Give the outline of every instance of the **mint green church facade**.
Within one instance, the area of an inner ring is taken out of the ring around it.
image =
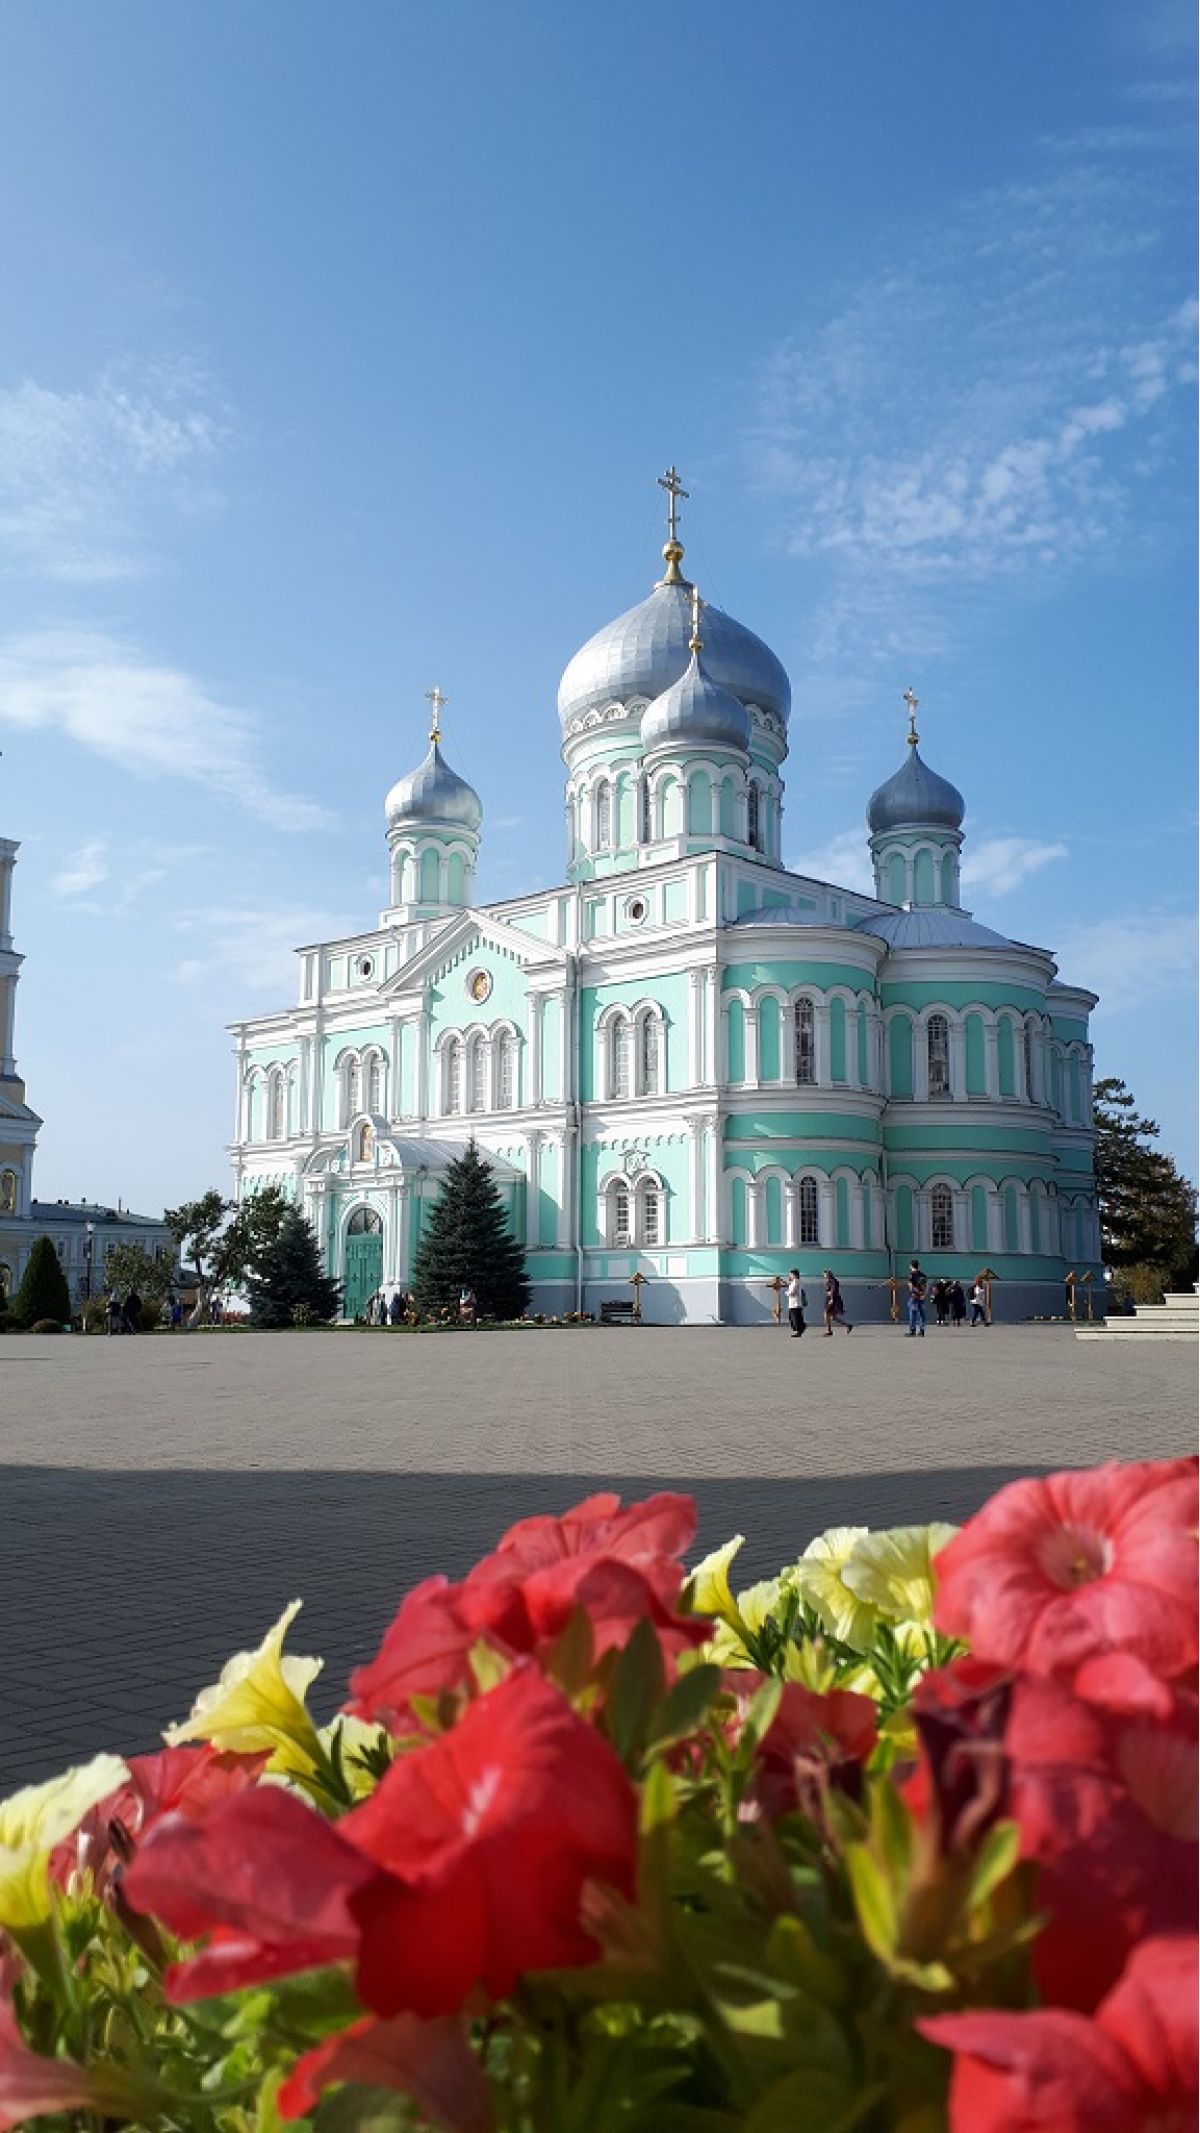
[[[386,798],[389,900],[372,930],[300,949],[297,1004],[234,1026],[238,1107],[232,1157],[239,1194],[282,1181],[310,1214],[350,1315],[409,1280],[415,1246],[448,1163],[472,1135],[492,1165],[528,1261],[535,1310],[596,1309],[644,1274],[643,1313],[660,1322],[761,1322],[774,1314],[774,1278],[798,1265],[814,1294],[823,1267],[838,1273],[852,1318],[884,1318],[891,1307],[887,1281],[918,1255],[930,1276],[993,1269],[998,1318],[1062,1311],[1066,1273],[1102,1275],[1094,1180],[1089,1017],[1097,995],[1061,979],[1049,949],[1009,940],[964,912],[958,887],[964,800],[923,761],[913,725],[902,767],[871,796],[866,814],[875,896],[789,872],[781,856],[790,690],[782,665],[750,630],[700,599],[683,575],[673,519],[664,575],[644,600],[593,636],[566,666],[558,701],[566,779],[567,864],[561,885],[484,907],[472,900],[483,807],[441,754],[438,691],[429,754]]]

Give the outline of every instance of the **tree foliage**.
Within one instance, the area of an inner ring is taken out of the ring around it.
[[[277,1242],[284,1218],[292,1204],[281,1187],[270,1183],[247,1192],[239,1203],[228,1199],[215,1187],[196,1200],[166,1212],[164,1218],[184,1259],[195,1268],[200,1295],[196,1309],[199,1314],[211,1295],[225,1286],[244,1286],[257,1272],[265,1256]]]
[[[135,1241],[123,1241],[110,1247],[104,1262],[103,1278],[105,1287],[122,1295],[134,1290],[145,1303],[161,1307],[173,1288],[174,1266],[170,1254],[157,1256]]]
[[[254,1268],[246,1283],[250,1299],[252,1324],[263,1329],[280,1329],[312,1319],[325,1323],[338,1314],[341,1287],[323,1272],[318,1241],[310,1223],[296,1207],[286,1206],[275,1235],[257,1253]],[[297,1318],[298,1307],[304,1316]]]
[[[463,1287],[473,1289],[481,1315],[508,1318],[520,1317],[530,1297],[523,1250],[511,1232],[498,1188],[473,1139],[462,1155],[450,1163],[441,1195],[433,1204],[413,1264],[413,1290],[419,1309],[428,1311],[456,1309]]]
[[[10,1316],[20,1326],[28,1328],[40,1320],[52,1320],[62,1324],[72,1319],[72,1307],[69,1286],[53,1241],[46,1235],[34,1242],[19,1286],[10,1308]]]
[[[1094,1091],[1097,1195],[1105,1262],[1116,1268],[1136,1266],[1158,1270],[1166,1286],[1195,1279],[1197,1197],[1195,1188],[1180,1172],[1172,1159],[1152,1145],[1160,1133],[1157,1123],[1138,1114],[1134,1097],[1121,1079],[1112,1076],[1098,1081]]]

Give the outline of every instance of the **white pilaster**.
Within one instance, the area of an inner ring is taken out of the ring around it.
[[[721,1028],[719,974],[716,966],[711,966],[705,970],[705,1050],[703,1079],[707,1083],[717,1083],[724,1079],[725,1069],[721,1051]]]
[[[748,1245],[750,1249],[758,1248],[761,1244],[765,1225],[764,1218],[764,1189],[761,1183],[755,1179],[747,1188],[748,1232]]]
[[[1018,1247],[1020,1252],[1027,1255],[1032,1251],[1032,1226],[1028,1190],[1017,1192]]]
[[[752,1005],[746,1009],[744,1016],[744,1054],[745,1082],[752,1086],[757,1086],[760,1078],[759,1059],[759,1022],[757,1009]]]
[[[985,1067],[985,1082],[986,1094],[989,1101],[999,1101],[1000,1094],[998,1044],[999,1031],[995,1022],[985,1022],[984,1027]]]
[[[915,1100],[926,1103],[929,1098],[928,1049],[928,1033],[926,1024],[916,1021],[913,1025],[913,1083]]]
[[[706,1236],[708,1242],[719,1243],[722,1237],[724,1204],[721,1191],[723,1132],[722,1120],[719,1114],[705,1127],[705,1146],[706,1189],[705,1194]]]
[[[689,970],[688,1065],[689,1086],[697,1089],[704,1081],[704,981],[706,973],[698,967]]]
[[[788,1188],[785,1194],[785,1241],[788,1250],[796,1250],[799,1246],[799,1209],[797,1188],[794,1181]]]
[[[543,1092],[544,995],[535,992],[530,998],[530,1103],[535,1108],[541,1104]]]
[[[971,1245],[971,1211],[969,1190],[963,1188],[954,1188],[952,1194],[953,1246],[956,1252],[969,1252]]]
[[[867,1191],[861,1177],[848,1184],[849,1216],[849,1241],[851,1249],[861,1251],[866,1243],[865,1228],[867,1211],[866,1206]]]
[[[990,1184],[986,1186],[988,1251],[990,1257],[999,1254],[1003,1249],[1003,1214],[998,1186]]]
[[[828,1003],[816,1002],[814,1006],[814,1034],[816,1085],[821,1088],[828,1088],[831,1084],[830,1061],[830,1011]]]
[[[689,1149],[690,1235],[694,1242],[701,1242],[705,1236],[704,1215],[704,1128],[702,1120],[692,1119],[688,1121]]]
[[[536,1249],[539,1243],[540,1211],[540,1157],[542,1134],[534,1132],[526,1135],[527,1159],[526,1224],[526,1250]]]
[[[818,1229],[819,1245],[822,1250],[836,1247],[836,1188],[833,1180],[822,1176],[818,1181]]]
[[[429,1089],[431,1065],[431,1029],[432,1015],[430,1006],[425,1004],[415,1025],[417,1048],[416,1073],[416,1102],[418,1120],[425,1121],[429,1116]]]
[[[951,1097],[954,1101],[966,1101],[966,1047],[965,1026],[961,1020],[951,1019],[949,1025],[949,1054]]]

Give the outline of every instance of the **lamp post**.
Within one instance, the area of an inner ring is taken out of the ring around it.
[[[94,1222],[88,1221],[85,1225],[85,1303],[90,1300],[92,1289],[93,1259],[95,1227]]]

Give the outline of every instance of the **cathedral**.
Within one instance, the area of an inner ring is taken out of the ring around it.
[[[921,756],[912,691],[904,759],[866,804],[875,896],[790,872],[781,851],[791,686],[779,660],[751,630],[702,598],[683,572],[674,469],[664,573],[645,598],[597,632],[569,661],[558,688],[567,842],[566,882],[493,905],[473,900],[483,812],[477,791],[444,758],[437,688],[427,756],[386,795],[389,902],[369,932],[300,949],[297,1005],[235,1025],[237,1120],[232,1156],[239,1195],[278,1181],[305,1207],[351,1318],[379,1291],[407,1286],[420,1230],[448,1165],[471,1136],[488,1159],[526,1253],[533,1309],[551,1315],[640,1295],[644,1318],[661,1323],[762,1322],[776,1313],[777,1277],[798,1266],[814,1303],[822,1269],[837,1273],[852,1318],[889,1316],[893,1282],[918,1255],[929,1276],[991,1272],[998,1319],[1062,1313],[1066,1274],[1102,1276],[1094,1178],[1089,1017],[1097,995],[1059,978],[1052,953],[980,925],[960,904],[964,797]]]

